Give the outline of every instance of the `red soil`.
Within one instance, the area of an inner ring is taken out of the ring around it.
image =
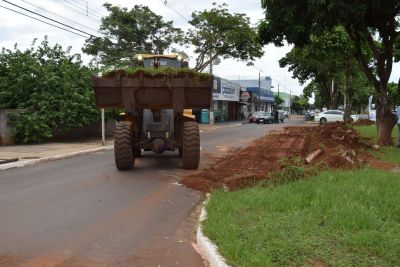
[[[270,173],[279,171],[287,165],[295,163],[307,168],[325,168],[346,169],[359,167],[366,159],[360,160],[359,155],[366,145],[360,142],[358,134],[356,130],[348,127],[342,123],[333,123],[316,127],[285,127],[282,132],[267,135],[254,141],[248,146],[240,149],[217,160],[216,163],[197,173],[183,178],[182,183],[189,187],[207,192],[217,188],[223,188],[229,190],[240,188],[253,183],[259,180],[268,179]],[[324,153],[307,165],[304,163],[306,156],[318,149],[323,149]]]

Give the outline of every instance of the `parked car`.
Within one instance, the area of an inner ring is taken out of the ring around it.
[[[256,122],[257,124],[262,123],[266,124],[267,123],[271,123],[273,122],[273,118],[269,113],[265,112],[260,112],[257,117],[256,120]]]
[[[320,124],[324,124],[328,122],[332,122],[341,121],[345,120],[343,118],[344,112],[340,110],[326,110],[328,111],[321,112],[315,115],[314,120],[315,122],[319,122]],[[358,120],[358,116],[356,115],[351,115],[351,119],[352,121],[356,121]]]
[[[284,122],[284,119],[289,117],[288,116],[288,115],[286,111],[282,110],[278,110],[279,114],[278,116],[280,121],[283,122]]]
[[[305,121],[312,121],[315,119],[313,118],[315,117],[311,116],[311,112],[305,112],[304,117]]]
[[[255,111],[257,112],[253,112],[252,114],[249,114],[248,121],[249,119],[249,123],[255,123],[258,116],[261,112],[259,111]]]

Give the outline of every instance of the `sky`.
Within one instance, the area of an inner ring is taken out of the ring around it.
[[[21,50],[30,46],[34,38],[42,40],[46,34],[51,44],[60,44],[64,47],[72,46],[72,52],[82,53],[81,49],[85,42],[85,38],[73,34],[13,12],[0,7],[0,47],[12,48],[16,42]],[[231,12],[238,13],[244,13],[251,18],[251,22],[255,24],[264,17],[264,12],[261,6],[261,0],[216,0],[212,1],[204,0],[124,0],[108,0],[111,4],[129,8],[135,5],[146,5],[154,12],[163,16],[165,21],[173,21],[175,26],[185,30],[188,26],[188,21],[193,11],[200,11],[211,8],[214,1],[219,4],[227,3]],[[280,91],[300,95],[304,85],[300,85],[287,69],[279,67],[278,60],[291,50],[291,46],[276,47],[272,45],[268,45],[263,48],[265,53],[263,57],[254,61],[254,67],[247,67],[246,63],[230,59],[223,60],[219,65],[213,67],[214,74],[227,79],[258,79],[259,72],[264,76],[271,76],[275,92],[279,85]],[[102,5],[105,1],[99,0],[42,0],[38,1],[28,0],[9,0],[9,2],[42,14],[88,33],[96,34],[100,24],[100,17],[108,14]],[[43,20],[42,18],[23,10],[4,1],[0,0],[0,6],[6,7],[26,13]],[[400,64],[394,64],[391,81],[397,81],[400,76]],[[88,62],[91,57],[83,56],[84,61]],[[186,52],[193,58],[191,51]],[[192,58],[190,65],[194,65]]]

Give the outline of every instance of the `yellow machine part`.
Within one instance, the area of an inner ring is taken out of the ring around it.
[[[195,115],[193,115],[192,110],[193,109],[184,109],[183,116],[187,118],[195,119]]]

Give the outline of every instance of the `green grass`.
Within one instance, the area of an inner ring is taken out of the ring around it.
[[[204,232],[219,248],[220,253],[234,266],[308,266],[310,260],[319,260],[330,266],[400,266],[400,174],[367,169],[353,171],[326,171],[310,179],[274,186],[248,188],[239,191],[226,193],[222,191],[215,191],[207,205],[208,217],[204,223]]]
[[[375,141],[377,133],[376,127],[375,125],[372,125],[368,126],[354,126],[354,128],[358,130],[361,136],[368,138],[369,138],[374,141]],[[398,130],[397,125],[393,128],[392,135],[395,144],[397,142],[398,132]]]
[[[373,156],[382,160],[385,161],[397,164],[400,164],[400,149],[396,147],[392,146],[388,146],[386,147],[382,147],[377,151],[371,150],[369,151]],[[376,138],[376,134],[377,134],[375,125],[370,125],[372,126],[355,126],[354,128],[358,130],[361,136],[368,138],[370,138],[373,142]],[[394,140],[394,144],[397,144],[398,132],[397,126],[395,126],[392,132],[393,140]]]

